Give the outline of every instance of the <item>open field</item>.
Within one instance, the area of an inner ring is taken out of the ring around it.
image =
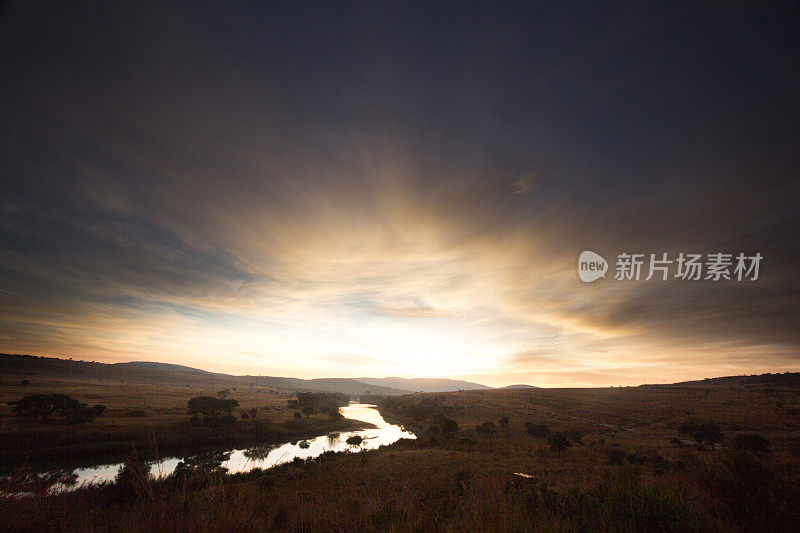
[[[761,383],[754,384],[649,386],[631,388],[494,390],[410,395],[378,399],[384,417],[412,429],[420,438],[360,454],[328,454],[318,459],[235,476],[214,472],[167,480],[137,479],[60,495],[1,500],[0,509],[10,529],[158,530],[357,530],[619,530],[797,530],[800,520],[800,388],[796,383]],[[45,386],[79,396],[91,390],[112,411],[95,421],[110,432],[146,422],[131,422],[121,414],[138,407],[159,423],[169,424],[189,396],[208,391],[155,386],[120,389],[93,384],[64,382]],[[293,416],[285,405],[289,392],[231,390],[244,408],[259,407],[277,422]],[[700,442],[682,426],[688,420],[711,422],[720,429],[718,443]],[[569,436],[564,450],[554,449],[547,436],[532,434],[526,424]],[[768,438],[769,450],[743,449],[736,435],[753,434]],[[444,432],[445,418],[457,422],[458,431]],[[4,387],[4,399],[20,393],[20,389]],[[14,425],[5,418],[3,433]]]
[[[354,429],[364,425],[346,420],[332,420],[324,415],[316,414],[297,420],[294,415],[298,408],[289,408],[287,400],[297,397],[293,391],[252,386],[225,387],[229,383],[161,383],[38,375],[23,382],[19,374],[2,374],[0,381],[0,467],[6,470],[20,464],[61,464],[66,460],[75,465],[90,464],[106,459],[111,460],[129,452],[132,446],[141,454],[149,458],[180,452],[200,445],[219,446],[260,442],[279,442],[327,432]],[[47,424],[13,419],[9,402],[30,394],[63,393],[90,405],[106,405],[106,410],[89,424],[79,425]],[[240,402],[235,412],[237,420],[224,431],[191,424],[187,411],[188,399],[198,396],[213,396],[227,388],[229,396]],[[240,418],[241,413],[247,413],[247,420]]]

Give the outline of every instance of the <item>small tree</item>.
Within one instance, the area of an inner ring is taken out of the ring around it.
[[[58,419],[69,421],[77,421],[84,420],[87,416],[84,412],[87,408],[86,404],[64,394],[34,394],[26,396],[19,400],[8,402],[14,415],[21,418],[25,418],[45,420]]]
[[[300,419],[302,418],[302,414],[299,412],[294,412],[293,416],[294,416],[295,419]]]
[[[312,414],[314,413],[314,409],[312,406],[308,406],[303,407],[302,412],[306,417],[307,418]]]
[[[501,427],[506,428],[508,427],[509,423],[509,419],[505,416],[503,416],[499,421]]]
[[[207,425],[217,422],[224,416],[231,417],[233,408],[238,407],[239,403],[237,400],[229,399],[223,399],[206,396],[199,396],[193,398],[188,401],[188,412],[193,418],[202,417],[203,423]]]

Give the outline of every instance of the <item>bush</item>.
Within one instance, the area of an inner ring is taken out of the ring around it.
[[[85,403],[64,394],[32,394],[15,401],[7,402],[11,407],[12,414],[20,418],[24,418],[44,420],[51,420],[55,419],[72,423],[80,423],[89,422],[94,419],[95,413],[94,408],[88,408]]]
[[[117,496],[123,499],[129,499],[135,497],[141,500],[149,489],[151,479],[150,472],[150,468],[146,461],[141,459],[134,449],[133,449],[115,477],[115,487]]]
[[[689,434],[700,444],[704,443],[711,444],[721,442],[723,438],[720,427],[716,423],[709,421],[703,421],[695,419],[688,419],[679,425],[678,431],[683,434]]]
[[[551,451],[557,452],[561,452],[572,446],[572,444],[568,437],[564,433],[556,432],[549,436],[547,441]]]
[[[572,530],[589,531],[599,530],[610,531],[703,531],[712,529],[702,516],[696,512],[692,503],[679,492],[666,487],[655,485],[645,485],[635,482],[621,480],[616,482],[601,485],[584,492],[577,493],[572,501],[566,498],[564,511],[570,513],[574,520]]]
[[[508,418],[504,416],[505,417],[500,418],[499,422],[502,427],[504,428],[508,427],[509,423],[509,419]]]
[[[757,455],[732,448],[731,453],[723,453],[717,461],[698,464],[697,475],[708,492],[725,503],[729,513],[744,525],[740,530],[749,531],[796,531],[800,518],[800,494],[797,490],[797,476],[765,465]]]
[[[231,452],[222,452],[211,450],[207,450],[192,456],[186,457],[176,466],[173,474],[174,478],[182,481],[188,486],[202,487],[207,485],[211,482],[220,480],[227,472],[227,468],[222,464],[230,459]]]
[[[625,453],[622,450],[616,449],[610,451],[607,462],[607,464],[612,465],[621,465],[625,457]]]
[[[754,434],[740,434],[735,436],[732,442],[732,446],[734,449],[756,453],[769,453],[771,447],[768,439],[760,435]]]
[[[300,419],[302,418],[302,414],[299,412],[294,412],[293,416],[294,416],[295,419]]]
[[[540,438],[546,438],[550,435],[550,431],[546,424],[542,423],[535,423],[530,421],[525,423],[525,426],[528,434]]]
[[[578,444],[582,444],[582,437],[584,434],[582,430],[578,429],[569,429],[564,431],[565,436],[573,442]]]
[[[452,433],[459,431],[459,427],[457,423],[453,420],[449,418],[446,418],[441,422],[440,427],[443,433],[447,434]]]
[[[487,421],[482,424],[477,424],[474,431],[481,433],[493,433],[497,432],[497,428],[495,424],[491,421]]]
[[[89,423],[93,421],[95,417],[95,412],[93,408],[86,407],[70,412],[68,419],[70,423],[75,424],[80,424]]]

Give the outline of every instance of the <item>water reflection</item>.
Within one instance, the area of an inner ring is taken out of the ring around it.
[[[333,433],[293,443],[287,443],[280,445],[266,445],[214,453],[214,459],[220,469],[224,469],[229,473],[244,473],[256,468],[266,469],[289,462],[297,458],[304,459],[316,457],[327,451],[340,452],[346,451],[353,452],[377,448],[381,446],[391,444],[401,439],[416,439],[413,433],[403,430],[400,426],[387,423],[373,405],[363,404],[351,404],[339,409],[343,416],[349,419],[367,422],[377,427],[360,431]],[[112,482],[122,466],[122,462],[86,468],[80,468],[73,471],[74,486],[90,483]],[[187,458],[167,458],[151,465],[150,472],[155,477],[167,476],[179,469],[191,468],[209,459],[204,452]],[[347,444],[358,441],[352,437],[362,437],[360,444]],[[68,489],[67,484],[57,486],[61,490]]]

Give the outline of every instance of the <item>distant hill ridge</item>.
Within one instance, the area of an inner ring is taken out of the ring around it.
[[[686,381],[673,384],[675,385],[711,385],[724,386],[753,384],[774,385],[789,385],[800,384],[800,372],[786,372],[784,373],[773,373],[746,375],[727,376],[719,377],[707,378],[699,380]]]
[[[491,389],[492,387],[476,383],[466,381],[443,378],[406,378],[394,377],[378,378],[358,377],[357,380],[367,384],[383,386],[415,392],[445,392],[463,390],[480,390]]]
[[[259,386],[280,389],[329,392],[340,392],[352,395],[358,395],[368,392],[373,394],[392,395],[405,394],[411,392],[378,385],[367,384],[351,378],[334,378],[304,379],[287,377],[255,376],[248,375],[240,376],[210,372],[187,366],[155,362],[147,362],[105,363],[16,354],[0,354],[0,373],[24,376],[42,376],[64,378],[76,378],[110,380],[130,382],[194,384],[219,387],[242,386]]]
[[[0,353],[0,374],[19,374],[22,380],[36,375],[48,377],[104,379],[117,381],[194,384],[225,387],[230,386],[259,386],[280,389],[333,392],[357,395],[367,393],[387,395],[397,395],[415,392],[445,392],[463,390],[488,390],[492,387],[467,381],[442,378],[403,378],[397,377],[375,378],[328,378],[306,379],[287,377],[236,375],[216,373],[182,365],[142,361],[115,363],[106,363],[30,355]],[[762,384],[767,385],[800,385],[800,371],[754,375],[724,376],[674,383],[675,386],[725,386]],[[498,389],[535,389],[540,388],[524,384],[513,384]]]
[[[327,378],[305,379],[287,377],[236,375],[211,372],[187,366],[160,362],[140,361],[117,363],[106,363],[17,354],[0,354],[0,372],[5,373],[33,374],[64,378],[73,377],[141,382],[211,384],[218,386],[262,386],[283,389],[336,392],[358,395],[368,392],[373,394],[396,395],[414,392],[445,392],[449,391],[491,389],[485,385],[458,380],[438,378]]]

